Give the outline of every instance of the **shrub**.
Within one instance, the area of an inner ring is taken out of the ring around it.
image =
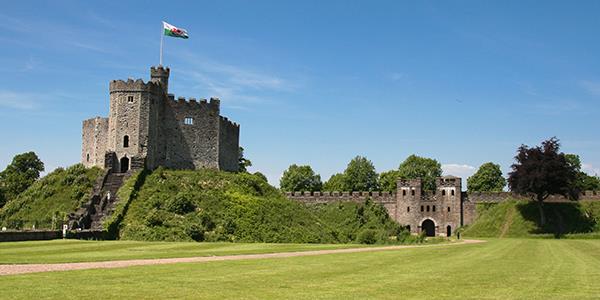
[[[186,193],[178,193],[175,197],[171,199],[167,202],[166,207],[167,211],[182,215],[189,213],[195,210],[195,206],[192,200],[190,195]]]
[[[357,242],[363,244],[374,244],[380,242],[385,241],[385,234],[381,230],[373,229],[365,229],[361,231],[360,231],[357,236]]]

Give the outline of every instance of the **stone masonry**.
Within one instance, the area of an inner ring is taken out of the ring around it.
[[[530,200],[522,196],[507,192],[473,192],[469,193],[461,191],[461,178],[450,176],[437,178],[435,191],[423,191],[420,179],[410,180],[398,180],[395,193],[383,192],[289,192],[285,195],[290,199],[307,204],[319,204],[343,201],[363,202],[369,199],[384,206],[390,217],[399,223],[408,227],[411,232],[415,234],[424,233],[429,236],[451,236],[458,227],[472,223],[476,217],[476,203],[497,203],[509,199]],[[585,191],[579,199],[587,201],[600,201],[600,191]],[[545,201],[552,202],[560,202],[571,201],[560,196],[551,196]]]
[[[182,97],[175,99],[174,95],[168,93],[168,84],[170,69],[160,66],[151,68],[151,79],[148,83],[140,79],[134,80],[112,80],[109,85],[110,105],[108,118],[97,117],[83,121],[81,162],[87,167],[94,166],[110,169],[114,172],[126,172],[131,169],[154,169],[160,166],[175,169],[213,168],[228,171],[237,171],[239,150],[239,125],[220,115],[220,100],[216,98],[198,101],[192,97],[188,100]]]

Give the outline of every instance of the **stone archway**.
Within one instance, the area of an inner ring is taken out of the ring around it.
[[[421,231],[425,233],[427,235],[425,236],[431,237],[435,236],[435,223],[430,219],[426,219],[422,222],[421,227]]]
[[[446,231],[447,237],[451,237],[452,233],[452,229],[450,225],[448,225],[446,229]]]
[[[122,157],[120,161],[120,172],[122,173],[126,173],[129,169],[129,165],[130,161],[129,158],[126,157]]]

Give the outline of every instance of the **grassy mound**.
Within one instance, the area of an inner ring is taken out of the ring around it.
[[[544,209],[547,221],[545,225],[541,227],[537,203],[526,201],[509,200],[498,204],[477,204],[478,217],[474,223],[466,227],[463,233],[467,236],[488,237],[568,237],[589,238],[600,237],[600,202],[593,202],[583,201],[568,203],[544,203]]]
[[[347,203],[310,207],[287,199],[276,189],[268,184],[261,176],[245,173],[230,173],[211,170],[180,171],[159,168],[145,177],[143,182],[129,203],[119,228],[120,239],[156,241],[227,241],[295,243],[343,243],[359,240],[366,243],[384,242],[389,240],[389,236],[400,236],[401,241],[405,239],[400,227],[388,217],[383,207],[369,202],[361,204]],[[135,186],[129,181],[140,180],[133,176],[124,186],[129,187]]]
[[[77,164],[66,169],[58,168],[36,182],[16,198],[5,205],[0,211],[0,223],[4,226],[10,229],[18,229],[31,228],[34,224],[36,228],[43,229],[57,229],[65,218],[67,214],[74,211],[84,202],[89,199],[93,185],[102,172],[99,168],[86,169],[82,164]]]

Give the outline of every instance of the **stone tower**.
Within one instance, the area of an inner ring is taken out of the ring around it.
[[[397,183],[397,216],[396,220],[401,224],[405,224],[409,226],[412,233],[424,233],[429,236],[450,236],[454,230],[461,225],[461,200],[461,179],[457,177],[448,176],[444,177],[440,177],[436,179],[436,189],[433,191],[424,191],[422,188],[422,183],[420,179],[410,180],[399,180]]]
[[[109,118],[98,117],[83,121],[82,148],[82,163],[87,166],[100,166],[118,172],[144,168],[153,169],[160,166],[176,169],[212,168],[237,172],[239,147],[239,125],[220,115],[220,100],[212,97],[209,102],[205,100],[197,101],[193,97],[188,100],[180,96],[176,101],[174,96],[168,93],[168,85],[170,69],[159,66],[150,69],[150,81],[146,82],[140,79],[134,80],[112,80],[109,86]]]
[[[165,68],[163,66],[160,66],[156,67],[151,67],[151,81],[157,83],[161,85],[164,92],[164,93],[168,93],[168,82],[170,73],[170,69],[168,68],[169,67]]]

